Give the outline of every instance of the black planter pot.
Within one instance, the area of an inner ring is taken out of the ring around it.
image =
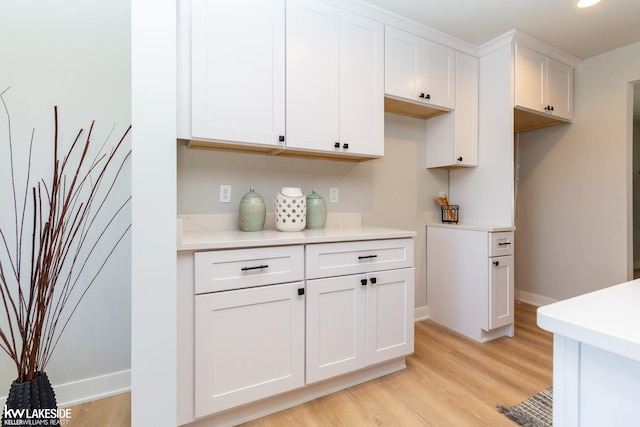
[[[15,380],[12,384],[8,395],[5,408],[3,408],[2,423],[2,427],[8,427],[13,425],[36,426],[50,426],[61,425],[57,416],[57,405],[54,391],[48,379],[46,373],[42,373],[35,379],[27,382],[19,383]],[[13,420],[22,420],[16,422]]]

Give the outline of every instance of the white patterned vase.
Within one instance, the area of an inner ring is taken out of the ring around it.
[[[276,228],[280,231],[300,231],[304,229],[306,225],[306,199],[304,194],[300,188],[283,187],[276,197]]]

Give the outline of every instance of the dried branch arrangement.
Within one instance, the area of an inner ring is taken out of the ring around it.
[[[130,131],[130,125],[112,149],[105,149],[111,133],[95,156],[90,155],[93,121],[85,137],[81,128],[68,150],[61,157],[58,153],[58,112],[54,106],[53,174],[49,180],[42,178],[30,184],[34,135],[31,135],[24,187],[16,182],[16,174],[10,115],[4,97],[6,90],[0,94],[8,125],[8,147],[11,165],[10,184],[0,183],[12,192],[14,201],[0,201],[3,205],[13,209],[14,223],[5,230],[0,224],[0,297],[6,321],[0,321],[0,348],[15,362],[18,383],[33,380],[43,372],[62,334],[83,298],[131,227],[129,220],[124,227],[116,220],[131,201],[131,195],[119,205],[109,203],[112,191],[130,156],[130,152],[124,143]],[[108,236],[110,242],[107,250],[97,249],[99,240]]]

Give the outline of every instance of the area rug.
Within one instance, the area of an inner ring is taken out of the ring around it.
[[[532,397],[523,402],[511,407],[507,407],[500,404],[497,405],[498,410],[503,413],[508,417],[522,426],[527,427],[552,427],[552,405],[553,395],[552,386],[550,388],[543,390]]]

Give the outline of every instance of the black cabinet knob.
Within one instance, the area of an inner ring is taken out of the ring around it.
[[[461,157],[456,158],[458,159],[456,160],[461,162],[463,159],[464,158],[460,156]]]
[[[299,288],[298,291],[298,295],[304,295],[305,291],[305,289],[303,288]]]
[[[285,140],[285,136],[284,135],[280,135],[279,137],[279,141],[282,142],[286,141]]]
[[[335,142],[334,144],[334,148],[338,149],[339,147],[340,149],[340,144],[339,142]]]
[[[499,266],[499,261],[495,261],[493,262],[494,266]]]
[[[346,149],[345,150],[349,148],[349,144],[348,143],[344,143],[342,147],[344,148],[342,149]]]
[[[421,98],[425,98],[425,94],[424,93],[420,93],[419,97]]]
[[[374,277],[370,278],[371,285],[372,284],[376,284],[377,280],[375,277]]]
[[[366,286],[367,284],[367,280],[365,279],[361,279],[361,285]]]
[[[425,99],[430,99],[430,94],[426,94]]]

